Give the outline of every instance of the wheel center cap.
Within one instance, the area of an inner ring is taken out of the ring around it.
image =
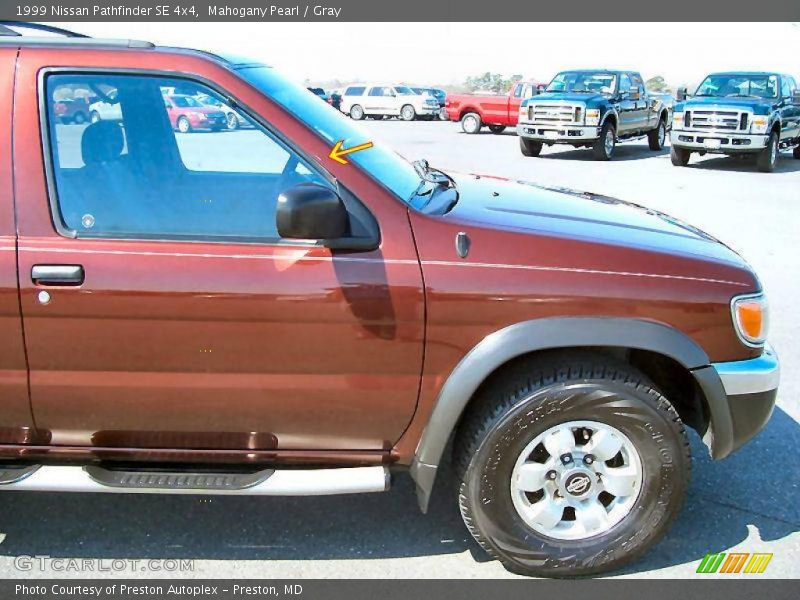
[[[575,497],[581,497],[586,495],[590,490],[592,486],[592,482],[590,474],[580,471],[571,474],[565,479],[563,484],[566,492]]]

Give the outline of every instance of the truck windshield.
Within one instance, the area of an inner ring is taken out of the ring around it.
[[[304,123],[331,146],[342,139],[345,148],[371,141],[370,136],[336,109],[321,101],[304,87],[291,81],[267,66],[247,64],[237,67],[237,72],[244,79]],[[405,202],[410,202],[420,187],[422,180],[410,163],[394,152],[375,142],[372,148],[348,155],[347,160],[361,168],[370,176]]]
[[[774,75],[756,75],[729,73],[725,74],[713,74],[708,76],[697,89],[695,96],[726,97],[747,97],[776,98],[778,94],[778,78]]]
[[[588,93],[612,94],[616,92],[617,86],[617,75],[613,73],[603,72],[568,71],[557,74],[545,90],[549,92]]]

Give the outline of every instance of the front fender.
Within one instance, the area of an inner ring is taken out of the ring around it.
[[[418,444],[410,470],[411,476],[415,480],[420,508],[426,511],[439,465],[446,445],[464,410],[474,394],[490,374],[514,358],[540,350],[599,346],[646,350],[658,353],[672,358],[688,370],[698,369],[709,365],[710,361],[705,351],[685,334],[671,327],[657,322],[635,319],[600,317],[566,317],[540,319],[517,323],[495,332],[486,337],[466,354],[452,372],[441,389],[432,413]]]

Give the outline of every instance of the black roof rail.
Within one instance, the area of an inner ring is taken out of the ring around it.
[[[26,29],[39,32],[44,32],[56,34],[72,38],[89,38],[89,36],[65,29],[61,28],[37,23],[17,21],[0,21],[0,36],[18,37],[23,35],[11,28]]]

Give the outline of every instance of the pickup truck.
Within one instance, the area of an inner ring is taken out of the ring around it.
[[[518,132],[521,153],[525,156],[538,156],[544,145],[565,144],[578,148],[591,148],[595,160],[611,160],[617,142],[647,137],[650,149],[656,151],[663,149],[670,124],[670,110],[659,98],[650,97],[638,72],[598,69],[562,71],[550,83],[543,94],[523,101],[519,110]]]
[[[477,542],[510,570],[531,575],[582,576],[618,569],[654,545],[677,515],[687,489],[691,461],[685,427],[697,429],[715,459],[724,458],[753,437],[769,420],[778,389],[779,363],[767,341],[768,305],[757,275],[738,254],[702,231],[655,211],[610,198],[493,178],[442,172],[422,160],[411,164],[377,142],[371,145],[354,123],[301,86],[257,61],[125,40],[50,37],[0,38],[0,471],[1,491],[195,494],[276,496],[380,492],[396,477],[413,477],[421,510],[427,509],[440,465],[453,461],[455,478],[438,479]],[[254,128],[187,136],[175,132],[162,97],[171,87],[190,97],[213,97],[253,123]],[[121,119],[64,126],[55,105],[67,90],[117,103]]]
[[[793,149],[793,157],[800,160],[800,93],[796,80],[790,75],[771,72],[724,72],[711,74],[704,79],[692,97],[688,97],[686,88],[681,88],[678,93],[679,102],[675,107],[673,130],[671,134],[671,161],[674,166],[687,166],[694,151],[701,155],[708,153],[755,157],[758,170],[765,172],[774,172],[781,149]]]
[[[520,104],[523,100],[538,94],[540,90],[544,88],[544,84],[536,81],[522,81],[515,84],[506,95],[448,94],[445,101],[445,108],[450,121],[459,121],[464,132],[470,134],[478,134],[484,125],[488,127],[491,132],[497,134],[501,133],[509,126],[516,126],[518,117]]]

